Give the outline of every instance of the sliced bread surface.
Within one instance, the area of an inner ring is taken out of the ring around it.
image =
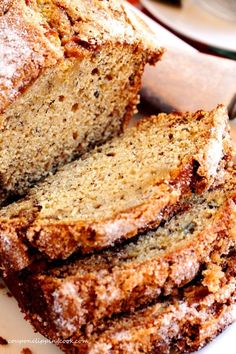
[[[119,313],[132,311],[155,300],[160,295],[168,295],[192,280],[220,247],[227,253],[230,248],[235,246],[236,238],[236,171],[234,170],[228,174],[226,183],[215,190],[207,192],[201,196],[195,195],[182,205],[182,210],[163,226],[154,231],[150,231],[140,236],[137,240],[122,246],[96,254],[71,261],[56,267],[47,266],[45,270],[38,273],[34,269],[23,286],[32,304],[34,313],[40,317],[42,321],[50,323],[62,337],[79,336],[84,332],[88,335],[95,330],[100,321]]]
[[[231,144],[228,129],[228,117],[224,107],[220,106],[211,112],[200,111],[194,114],[163,114],[143,120],[136,127],[129,129],[120,137],[116,138],[89,154],[85,158],[69,164],[31,190],[25,198],[0,210],[0,251],[6,253],[0,258],[12,269],[21,269],[31,262],[27,249],[30,245],[51,259],[65,259],[78,250],[86,253],[112,245],[117,241],[130,238],[147,229],[156,227],[176,209],[179,201],[194,190],[200,194],[213,183],[218,170],[223,169],[224,164],[231,155]]]

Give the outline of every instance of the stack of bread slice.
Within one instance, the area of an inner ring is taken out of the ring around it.
[[[26,197],[1,209],[0,214],[0,244],[1,264],[6,282],[26,316],[38,331],[57,343],[67,353],[169,353],[172,349],[180,353],[193,351],[203,346],[232,321],[232,306],[235,294],[236,190],[236,172],[232,160],[232,152],[227,113],[224,107],[220,106],[210,112],[199,111],[194,114],[186,113],[154,116],[141,120],[138,125],[125,131],[122,135],[93,150],[81,159],[68,164],[30,190]]]

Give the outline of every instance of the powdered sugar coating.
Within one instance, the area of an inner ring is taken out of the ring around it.
[[[26,6],[25,2],[20,1],[13,3],[6,13],[0,17],[0,111],[4,111],[5,109],[29,83],[37,77],[43,68],[54,64],[62,55],[61,49],[56,46],[50,38],[44,37],[47,30],[40,22],[40,18],[32,10]]]
[[[150,57],[157,50],[158,46],[150,30],[141,23],[129,9],[129,16],[122,2],[110,1],[77,1],[60,0],[56,2],[52,1],[38,1],[34,0],[28,1],[4,0],[0,5],[0,112],[4,111],[28,85],[36,79],[44,69],[54,65],[65,56],[70,57],[79,56],[84,49],[94,48],[107,42],[136,44],[150,51]],[[153,38],[147,41],[145,38]]]

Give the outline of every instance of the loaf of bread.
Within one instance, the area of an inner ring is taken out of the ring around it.
[[[6,0],[0,2],[0,107],[1,121],[0,144],[0,203],[13,196],[23,194],[33,183],[65,163],[80,155],[94,145],[99,144],[122,131],[124,126],[134,112],[138,99],[137,93],[140,87],[142,73],[146,63],[154,64],[161,56],[163,51],[158,46],[155,38],[148,28],[124,5],[123,1],[111,0],[72,0]]]
[[[176,289],[192,281],[201,269],[207,263],[214,252],[218,252],[219,247],[223,247],[222,252],[227,252],[235,246],[236,240],[233,231],[236,227],[236,169],[227,176],[225,184],[212,191],[207,192],[200,196],[195,195],[183,204],[180,212],[174,216],[162,227],[139,236],[136,240],[127,244],[102,253],[76,259],[56,267],[50,267],[38,273],[33,272],[23,284],[24,291],[31,298],[32,312],[40,318],[42,322],[47,322],[50,327],[55,328],[57,333],[63,338],[74,336],[80,337],[84,332],[88,335],[95,330],[99,322],[116,314],[129,312],[153,301],[159,296],[172,294]]]
[[[40,301],[40,294],[32,291],[30,281],[14,276],[6,279],[8,285],[18,301],[22,310],[37,330],[51,340],[55,341],[67,354],[90,354],[151,353],[169,354],[174,353],[189,353],[201,348],[233,321],[233,311],[232,304],[235,300],[236,282],[236,262],[235,251],[226,251],[221,242],[218,250],[214,252],[196,279],[182,289],[178,289],[172,297],[165,297],[160,301],[130,314],[123,314],[101,323],[95,327],[93,333],[88,336],[85,331],[83,336],[75,335],[63,338],[54,325],[47,320],[47,310]],[[79,306],[82,301],[69,285],[64,290],[72,299],[66,303],[71,310],[70,316],[74,318],[74,306]],[[60,325],[69,326],[69,322],[66,321]],[[53,301],[53,297],[49,297],[48,302]],[[55,312],[55,323],[58,315]],[[39,301],[35,302],[35,294]],[[43,318],[38,313],[43,313]]]
[[[81,159],[68,164],[54,175],[47,178],[44,182],[33,188],[25,198],[0,210],[0,259],[5,270],[19,270],[29,265],[32,261],[32,254],[38,253],[51,259],[65,259],[75,252],[80,251],[86,253],[104,248],[124,239],[128,239],[149,228],[154,228],[178,207],[178,202],[194,190],[199,194],[210,186],[216,177],[217,169],[221,170],[231,154],[231,144],[228,131],[228,119],[225,108],[221,106],[210,112],[199,111],[195,114],[162,114],[141,121],[138,126],[127,130],[121,137],[115,138]]]

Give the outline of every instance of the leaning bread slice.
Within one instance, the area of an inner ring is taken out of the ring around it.
[[[61,336],[65,338],[75,335],[80,336],[85,330],[88,335],[98,325],[99,321],[121,312],[130,311],[153,301],[161,294],[167,295],[192,280],[197,274],[203,265],[215,251],[222,247],[227,251],[234,246],[236,237],[233,232],[236,214],[236,176],[235,171],[228,174],[224,189],[221,185],[215,190],[208,192],[201,196],[195,196],[182,205],[182,211],[175,216],[164,226],[140,236],[137,240],[118,248],[90,256],[80,258],[57,267],[47,267],[45,271],[35,272],[24,281],[24,289],[32,303],[34,314],[54,327]]]
[[[0,234],[2,257],[13,268],[22,268],[29,263],[28,254],[23,252],[25,247],[16,247],[19,240],[32,246],[52,259],[66,258],[74,252],[79,250],[86,253],[112,245],[118,240],[130,238],[150,227],[155,227],[170,213],[174,210],[180,199],[194,190],[199,193],[208,188],[214,180],[217,170],[225,159],[230,155],[230,140],[228,132],[227,115],[225,108],[221,106],[210,112],[199,111],[195,114],[161,114],[142,121],[137,126],[126,131],[124,135],[96,149],[84,159],[69,164],[52,176],[31,190],[26,198],[5,208],[0,211]]]

